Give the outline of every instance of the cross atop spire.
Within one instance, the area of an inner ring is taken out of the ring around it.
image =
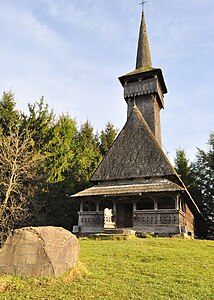
[[[142,5],[142,11],[144,11],[145,3],[148,2],[144,0],[138,5]]]
[[[136,69],[143,68],[141,67],[150,68],[152,67],[152,65],[150,50],[149,45],[147,32],[146,25],[145,17],[144,13],[144,9],[142,11],[142,15],[140,29],[138,45],[137,56],[136,65]],[[142,1],[142,6],[144,7],[144,5],[146,1]]]

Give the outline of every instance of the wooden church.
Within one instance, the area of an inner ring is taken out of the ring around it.
[[[151,58],[144,13],[143,11],[141,21],[135,70],[119,78],[124,90],[124,97],[127,104],[127,122],[117,137],[108,153],[95,172],[91,179],[93,186],[70,197],[80,198],[80,205],[78,225],[75,230],[81,234],[109,232],[113,230],[130,229],[137,232],[152,233],[161,236],[183,235],[194,237],[194,218],[200,212],[190,194],[166,156],[162,148],[161,139],[160,111],[164,106],[164,95],[167,91],[161,69],[152,67]]]

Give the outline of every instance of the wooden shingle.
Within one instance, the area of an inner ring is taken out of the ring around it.
[[[137,178],[154,177],[159,177],[163,176],[176,175],[175,171],[150,129],[137,107],[135,105],[123,129],[119,134],[112,147],[92,177],[91,181],[98,181],[113,180]]]

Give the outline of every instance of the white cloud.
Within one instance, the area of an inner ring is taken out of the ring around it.
[[[18,41],[22,41],[24,38],[29,40],[29,42],[34,43],[40,46],[45,47],[58,47],[62,42],[60,38],[44,24],[40,23],[29,11],[22,10],[16,7],[7,6],[2,8],[1,9],[1,15],[0,24],[7,24],[8,26],[6,30],[8,31],[9,35],[13,36],[14,39]]]

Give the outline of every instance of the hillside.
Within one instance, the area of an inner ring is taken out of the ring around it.
[[[99,241],[91,240],[80,240],[81,250],[79,263],[75,270],[57,279],[43,279],[33,278],[23,279],[11,276],[4,276],[0,277],[0,299],[78,299],[82,300],[87,299],[119,299],[123,300],[136,299],[180,299],[184,300],[209,299],[214,299],[214,241],[170,239],[153,238],[142,239],[134,238],[136,239],[118,241],[114,240],[103,240]]]

